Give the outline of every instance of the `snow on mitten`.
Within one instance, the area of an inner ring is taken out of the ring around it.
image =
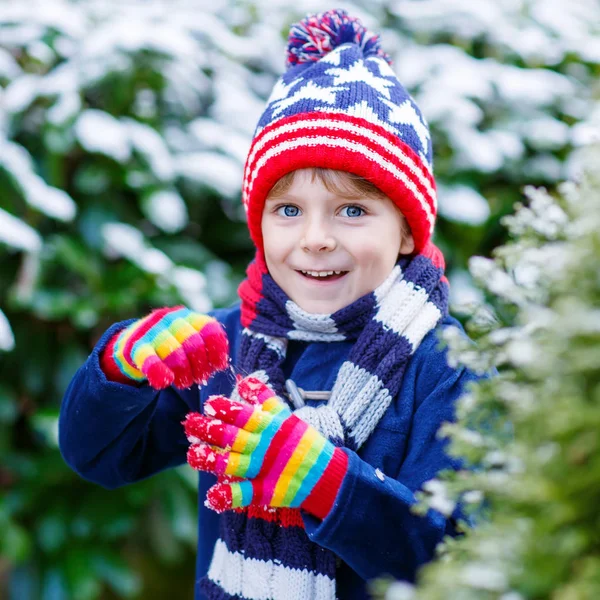
[[[348,467],[348,458],[344,451],[336,447],[313,427],[293,414],[284,401],[277,396],[273,390],[256,378],[248,377],[238,382],[238,392],[245,403],[237,402],[223,396],[212,396],[205,402],[205,415],[190,412],[183,423],[188,439],[192,444],[188,451],[187,460],[193,468],[216,474],[244,478],[240,481],[218,483],[207,491],[207,505],[217,512],[251,505],[300,508],[322,519],[330,512]]]

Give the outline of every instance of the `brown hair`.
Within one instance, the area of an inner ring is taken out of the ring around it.
[[[360,176],[344,171],[316,167],[310,168],[311,174],[311,182],[314,182],[316,178],[329,192],[351,200],[358,200],[364,197],[378,198],[382,199],[387,197],[377,186],[368,180]],[[277,198],[282,196],[290,189],[295,177],[296,171],[291,171],[278,180],[268,194],[268,198]],[[411,231],[405,216],[401,212],[402,220],[402,235],[406,237],[410,235]]]

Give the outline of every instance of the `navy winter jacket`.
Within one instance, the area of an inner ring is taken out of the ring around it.
[[[336,576],[339,600],[368,599],[365,582],[384,573],[405,581],[414,581],[417,569],[433,557],[435,547],[445,534],[455,534],[452,520],[433,510],[423,517],[412,514],[409,507],[415,502],[413,493],[442,469],[461,466],[444,452],[445,442],[435,435],[443,422],[454,420],[455,401],[461,396],[467,383],[481,378],[463,367],[456,369],[447,365],[445,352],[438,349],[437,330],[452,325],[463,328],[455,318],[447,317],[436,329],[428,333],[408,363],[400,391],[365,444],[356,453],[349,451],[349,469],[332,512],[322,521],[303,514],[306,531],[312,541],[333,551],[342,560]],[[138,481],[164,469],[185,463],[188,444],[181,423],[188,411],[200,411],[204,401],[211,394],[231,394],[233,382],[232,373],[218,373],[202,388],[154,390],[146,384],[136,387],[108,381],[99,366],[99,354],[116,332],[133,321],[114,324],[104,335],[70,383],[61,407],[59,426],[60,449],[67,463],[84,478],[110,489]],[[327,343],[290,341],[284,366],[284,374],[305,390],[331,390],[339,368],[349,353],[352,342]],[[213,474],[199,473],[197,582],[206,574],[217,537],[219,516],[204,506],[205,491],[217,481]],[[225,326],[234,357],[241,335],[239,304],[230,308],[216,310],[210,313]],[[202,598],[196,583],[196,600]]]

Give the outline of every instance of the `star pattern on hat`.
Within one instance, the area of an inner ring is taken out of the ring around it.
[[[303,81],[303,77],[297,77],[286,83],[282,77],[276,83],[273,88],[270,96],[267,102],[268,106],[269,105],[273,104],[282,99],[287,98],[293,88],[295,87]]]
[[[303,100],[311,100],[331,105],[335,105],[337,101],[337,92],[346,89],[341,87],[323,87],[310,80],[291,96],[274,102],[270,106],[274,117],[277,117],[281,112]]]
[[[378,57],[362,58],[355,44],[346,44],[336,48],[320,60],[309,65],[301,65],[298,69],[289,71],[275,85],[255,133],[277,120],[304,112],[318,111],[351,114],[383,127],[400,138],[417,152],[427,167],[432,169],[431,142],[427,125],[409,94],[399,83],[392,69],[386,61]]]
[[[430,137],[428,127],[423,122],[410,99],[407,99],[400,105],[384,100],[381,101],[388,106],[389,110],[387,120],[392,123],[397,123],[403,125],[407,125],[412,128],[419,138],[424,153],[426,156],[429,152]]]
[[[390,100],[390,92],[388,88],[394,87],[394,82],[386,78],[376,76],[372,71],[365,66],[364,61],[357,60],[349,68],[329,68],[324,72],[328,75],[332,75],[334,79],[333,86],[339,86],[348,83],[363,83],[375,89],[377,93]]]

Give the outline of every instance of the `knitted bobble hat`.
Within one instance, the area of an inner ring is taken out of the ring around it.
[[[346,171],[365,178],[375,185],[394,202],[405,216],[412,231],[416,253],[440,253],[430,242],[437,213],[436,189],[432,171],[432,149],[428,126],[416,103],[401,84],[390,66],[390,60],[380,47],[379,37],[366,30],[358,19],[350,16],[343,10],[332,10],[308,17],[291,27],[287,46],[287,70],[275,85],[255,132],[244,169],[243,200],[251,236],[258,249],[262,251],[261,219],[265,200],[272,187],[282,176],[296,169],[319,167]]]

